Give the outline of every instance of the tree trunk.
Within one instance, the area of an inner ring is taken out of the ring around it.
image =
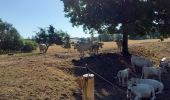
[[[45,53],[46,53],[50,45],[48,44],[46,44],[47,48],[45,51]]]
[[[126,29],[123,29],[123,40],[122,47],[123,45],[122,52],[123,56],[125,57],[129,57],[130,55],[128,49],[128,32],[124,30]]]

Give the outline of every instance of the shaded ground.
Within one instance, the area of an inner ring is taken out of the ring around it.
[[[89,57],[83,58],[85,59],[77,60],[73,60],[74,65],[79,66],[85,66],[83,65],[87,64],[89,68],[97,73],[103,77],[107,80],[112,83],[114,83],[114,86],[113,86],[105,81],[99,77],[95,75],[95,87],[96,91],[95,92],[96,100],[113,100],[113,97],[116,100],[121,100],[125,99],[126,95],[125,92],[122,92],[122,88],[118,87],[118,84],[117,84],[115,79],[114,78],[119,70],[128,67],[129,63],[128,60],[123,57],[119,54],[113,53],[115,54],[109,53],[105,53],[107,54],[100,54],[95,56]],[[86,69],[82,68],[82,69],[78,67],[79,68],[75,68],[75,74],[79,76],[80,76],[86,73]]]
[[[111,85],[107,82],[95,75],[95,99],[98,100],[126,100],[126,88],[124,88],[120,87],[114,77],[115,77],[118,71],[125,68],[130,66],[130,63],[128,59],[126,59],[121,55],[117,53],[105,53],[90,57],[83,58],[85,59],[76,60],[72,60],[75,66],[83,66],[82,70],[80,67],[76,68],[75,69],[75,74],[79,76],[83,75],[83,74],[87,73],[87,71],[84,67],[86,63],[90,69],[102,76],[113,84],[115,84],[113,86]],[[132,45],[130,48],[131,53],[134,54],[148,58],[154,61],[156,63],[154,64],[159,64],[159,61],[162,57],[167,56],[165,57],[170,57],[170,53],[168,52],[166,52],[170,50],[170,42],[166,42],[162,43],[148,43],[147,45],[143,43],[141,43],[137,45]],[[162,74],[162,82],[163,82],[165,86],[164,93],[157,95],[156,94],[157,98],[156,100],[162,100],[162,98],[164,98],[163,100],[170,100],[170,97],[167,96],[170,94],[170,74],[168,73],[166,74]],[[136,73],[140,78],[140,74],[142,73]]]

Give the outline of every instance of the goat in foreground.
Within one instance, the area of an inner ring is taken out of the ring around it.
[[[155,100],[156,98],[154,88],[152,86],[145,84],[128,84],[127,93],[127,98],[131,100],[132,100],[133,96],[135,96],[134,99],[135,100],[139,100],[143,98],[150,98],[151,96],[151,100]]]
[[[153,87],[156,93],[157,94],[162,93],[162,92],[164,88],[164,87],[163,83],[153,79],[143,79],[135,78],[131,78],[130,80],[131,84],[145,84],[149,85]]]

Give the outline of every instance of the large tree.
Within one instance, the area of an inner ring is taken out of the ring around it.
[[[155,20],[155,11],[158,11],[160,2],[158,2],[158,0],[111,0],[61,0],[64,4],[64,10],[66,14],[67,15],[65,16],[70,18],[70,22],[75,26],[82,25],[84,30],[96,30],[100,33],[107,31],[107,33],[115,33],[115,31],[120,31],[123,35],[123,55],[125,56],[129,56],[128,45],[128,34],[139,34],[141,35],[146,34],[151,31],[154,25],[153,21]],[[118,30],[117,26],[121,26]],[[162,9],[164,9],[164,6],[162,6]],[[165,1],[169,1],[167,0],[162,0]],[[162,5],[164,5],[163,2]]]
[[[7,22],[5,22],[0,19],[0,50],[5,51],[16,51],[20,50],[23,45],[23,43],[20,35],[16,29],[16,28],[13,27],[12,24],[11,24]]]

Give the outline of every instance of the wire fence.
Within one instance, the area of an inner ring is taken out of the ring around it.
[[[120,90],[116,92],[127,93],[125,91],[114,84],[102,76],[100,75],[99,74],[88,67],[86,63],[85,67],[82,68],[86,68],[87,72],[91,72],[92,73],[98,77],[112,86],[115,90]]]

